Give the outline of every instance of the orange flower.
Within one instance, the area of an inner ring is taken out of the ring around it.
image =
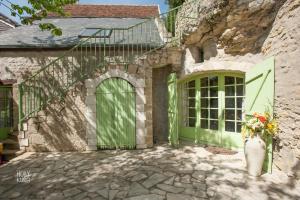
[[[258,116],[258,119],[263,123],[264,123],[268,120],[263,116]]]

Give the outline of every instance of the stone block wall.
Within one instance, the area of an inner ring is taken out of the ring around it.
[[[63,101],[59,99],[53,99],[49,105],[43,110],[37,113],[37,117],[31,118],[24,125],[25,131],[19,132],[20,143],[27,151],[74,151],[95,150],[95,148],[89,148],[90,144],[96,144],[90,140],[87,134],[88,130],[87,121],[88,100],[90,93],[84,80],[83,80],[70,89]],[[140,129],[136,132],[145,136],[144,142],[139,148],[153,147],[153,119],[152,112],[153,108],[152,101],[153,96],[152,85],[152,67],[161,67],[169,65],[173,63],[177,68],[180,67],[181,57],[180,51],[176,49],[162,50],[150,54],[138,60],[137,65],[129,65],[127,69],[124,66],[112,65],[104,69],[96,70],[89,78],[93,80],[110,71],[118,71],[125,76],[129,75],[135,80],[143,83],[143,88],[136,88],[139,92],[142,101],[138,100],[141,104],[137,104],[137,109],[145,115],[142,116],[138,113],[137,118],[145,118],[144,126],[140,127],[141,123],[139,123]],[[50,51],[17,50],[13,51],[0,51],[0,79],[15,79],[20,82],[30,75],[56,58],[62,55],[66,51]],[[16,83],[13,90],[14,96],[14,129],[18,130],[18,88]],[[60,66],[67,63],[59,62]],[[95,113],[95,110],[90,113]]]

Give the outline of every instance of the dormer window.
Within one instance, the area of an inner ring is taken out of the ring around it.
[[[90,37],[97,38],[108,38],[110,37],[112,33],[112,29],[108,29],[94,28],[86,28],[77,36],[80,38],[86,38]]]

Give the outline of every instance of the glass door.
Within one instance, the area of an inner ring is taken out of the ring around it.
[[[193,139],[197,143],[212,144],[230,148],[239,148],[243,147],[243,143],[241,133],[241,128],[244,96],[245,92],[244,85],[244,76],[240,74],[230,73],[210,73],[210,74],[198,76],[185,81],[181,84],[179,99],[179,131],[180,129],[179,135],[181,139]]]

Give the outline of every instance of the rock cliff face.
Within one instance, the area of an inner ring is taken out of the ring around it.
[[[279,8],[282,4],[284,0],[254,0],[202,0],[189,4],[190,1],[186,4],[178,15],[179,19],[177,25],[178,29],[177,34],[182,34],[184,43],[187,44],[196,44],[200,46],[209,39],[214,39],[216,42],[218,47],[224,49],[225,53],[230,54],[238,54],[255,53],[259,52],[263,43],[271,28]],[[186,13],[190,13],[188,17]]]
[[[178,14],[177,27],[178,29],[177,34],[182,34],[182,41],[187,48],[186,53],[193,47],[200,47],[205,49],[207,43],[215,45],[215,53],[205,58],[204,63],[193,66],[202,70],[208,64],[213,62],[226,63],[224,60],[229,60],[237,62],[248,60],[251,58],[262,58],[255,60],[251,60],[250,64],[255,64],[268,57],[275,56],[275,112],[279,119],[280,131],[275,142],[274,162],[275,166],[288,173],[294,172],[300,169],[300,78],[300,50],[299,46],[300,36],[300,0],[202,0],[191,3],[187,2]],[[183,63],[187,63],[186,59]]]

